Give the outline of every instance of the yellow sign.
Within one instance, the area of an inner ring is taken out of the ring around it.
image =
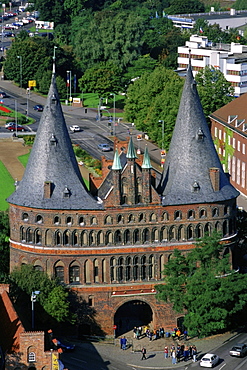
[[[54,353],[52,355],[52,370],[59,370],[58,355]]]
[[[36,80],[29,80],[28,82],[28,86],[31,87],[36,87]]]

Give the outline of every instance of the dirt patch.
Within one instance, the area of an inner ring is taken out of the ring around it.
[[[0,139],[0,160],[4,164],[8,171],[14,179],[19,181],[22,179],[25,169],[25,168],[19,160],[18,157],[22,155],[26,154],[30,151],[31,147],[24,146],[22,141],[17,141],[19,140],[14,141],[11,137],[7,139]],[[88,179],[89,175],[88,171],[84,166],[79,166],[81,174],[82,174],[83,178]]]
[[[14,179],[19,181],[22,179],[25,169],[25,168],[18,159],[19,155],[23,155],[28,153],[31,147],[23,146],[23,142],[19,141],[14,141],[11,139],[1,139],[0,142],[0,160],[4,164],[8,171]]]

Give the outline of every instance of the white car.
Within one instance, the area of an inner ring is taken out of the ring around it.
[[[79,132],[81,130],[79,126],[77,125],[73,125],[69,127],[72,132]]]
[[[204,355],[200,361],[200,366],[203,367],[207,367],[212,368],[219,363],[220,358],[215,354],[208,353]]]

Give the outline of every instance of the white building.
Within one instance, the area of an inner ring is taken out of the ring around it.
[[[206,36],[192,35],[189,41],[186,42],[185,46],[178,47],[178,71],[186,69],[189,63],[189,57],[191,54],[191,61],[194,77],[197,72],[208,66],[212,66],[219,69],[224,75],[227,81],[230,81],[235,90],[235,96],[239,96],[242,94],[247,92],[247,46],[238,44],[239,43],[224,44],[220,43],[213,46]]]

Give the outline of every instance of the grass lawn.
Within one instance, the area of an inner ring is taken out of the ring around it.
[[[97,93],[84,93],[80,95],[80,97],[83,101],[84,106],[87,107],[92,108],[96,108],[97,110],[99,103],[99,97]],[[114,105],[114,101],[112,96],[110,96],[107,100],[107,104],[105,97],[102,101],[102,106],[106,106],[106,109],[101,112],[105,116],[109,116],[109,114],[106,110],[112,109]],[[116,109],[123,109],[125,97],[121,95],[116,95],[115,98],[115,105]],[[122,117],[124,113],[116,113],[116,117]],[[114,112],[110,113],[113,114],[113,113]]]
[[[20,162],[21,162],[24,167],[26,167],[27,163],[29,158],[30,152],[24,155],[19,156],[18,158]]]
[[[14,183],[14,179],[11,176],[1,161],[0,164],[0,186],[1,190],[0,205],[0,210],[3,211],[7,210],[9,206],[5,199],[13,193],[15,189]]]

